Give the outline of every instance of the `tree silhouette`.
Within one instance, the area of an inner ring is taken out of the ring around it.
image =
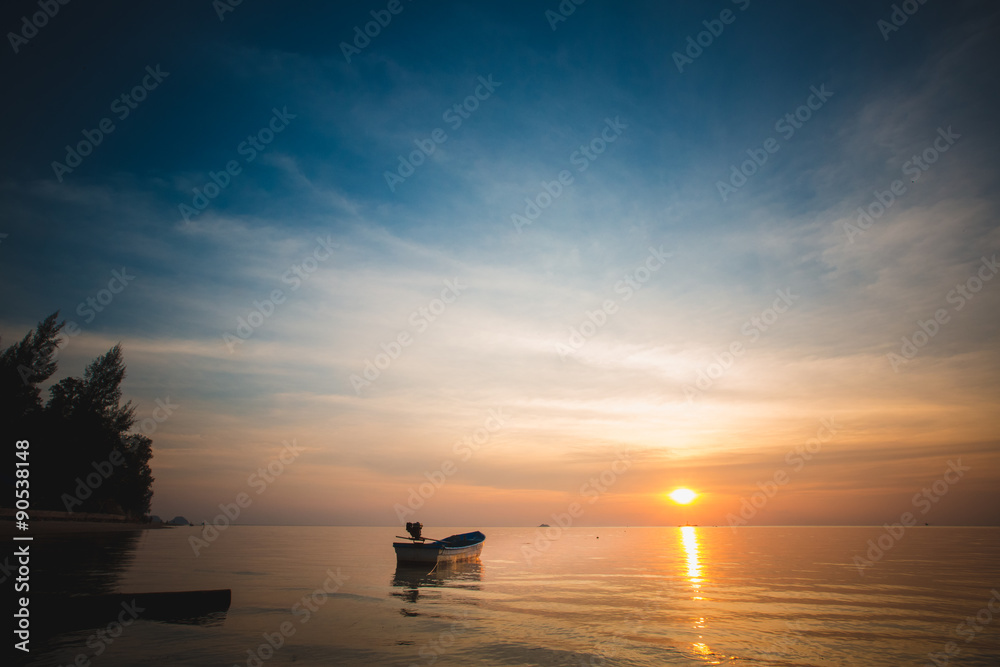
[[[152,441],[146,436],[129,432],[135,422],[132,401],[122,402],[121,384],[127,374],[121,346],[117,344],[105,354],[98,357],[86,368],[83,378],[68,377],[51,386],[49,402],[42,407],[39,384],[52,376],[56,369],[55,355],[58,334],[64,323],[56,323],[58,311],[37,325],[36,330],[0,353],[0,387],[3,391],[2,407],[5,429],[10,425],[10,436],[17,439],[30,439],[36,465],[32,467],[32,505],[37,508],[76,511],[123,513],[136,517],[144,516],[150,508],[153,479],[149,465]]]
[[[34,332],[29,332],[23,339],[0,352],[0,415],[3,423],[15,427],[26,426],[27,421],[38,416],[42,409],[39,385],[54,374],[57,365],[54,358],[58,343],[57,338],[64,324],[56,322],[58,315],[57,311],[38,324]]]

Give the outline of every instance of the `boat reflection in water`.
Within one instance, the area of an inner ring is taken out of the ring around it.
[[[460,588],[474,590],[481,590],[479,583],[482,579],[483,565],[480,560],[455,563],[439,563],[435,566],[425,565],[398,564],[393,577],[391,596],[400,598],[409,603],[414,604],[421,600],[441,599],[440,589],[449,588]],[[406,615],[417,615],[404,609],[400,612]]]

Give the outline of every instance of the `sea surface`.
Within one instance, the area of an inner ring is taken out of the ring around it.
[[[230,611],[179,623],[138,619],[127,626],[54,632],[35,626],[28,664],[116,666],[121,665],[402,665],[686,665],[797,666],[1000,665],[1000,528],[911,527],[895,538],[878,527],[744,527],[580,528],[480,528],[488,536],[480,562],[444,568],[397,568],[391,544],[399,528],[231,526],[195,554],[189,540],[202,528],[180,528],[99,535],[41,536],[32,543],[32,589],[66,594],[232,588]],[[477,526],[424,529],[432,538],[472,530]]]

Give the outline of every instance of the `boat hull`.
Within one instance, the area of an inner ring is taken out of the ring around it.
[[[437,563],[455,563],[475,560],[479,558],[486,537],[480,532],[452,536],[443,540],[424,543],[393,543],[398,563],[432,564]]]

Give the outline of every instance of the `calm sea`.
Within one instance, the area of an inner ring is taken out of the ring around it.
[[[231,588],[234,596],[228,613],[181,624],[139,619],[106,641],[87,628],[32,640],[31,665],[154,665],[666,665],[1000,665],[1000,528],[910,527],[898,541],[883,536],[884,553],[868,550],[885,531],[871,527],[677,528],[595,528],[549,529],[550,542],[536,528],[482,528],[488,537],[480,562],[446,569],[397,569],[391,544],[398,528],[233,526],[195,556],[188,542],[195,528],[35,539],[33,585],[52,591],[145,591]],[[474,526],[425,530],[433,538],[471,530]]]

